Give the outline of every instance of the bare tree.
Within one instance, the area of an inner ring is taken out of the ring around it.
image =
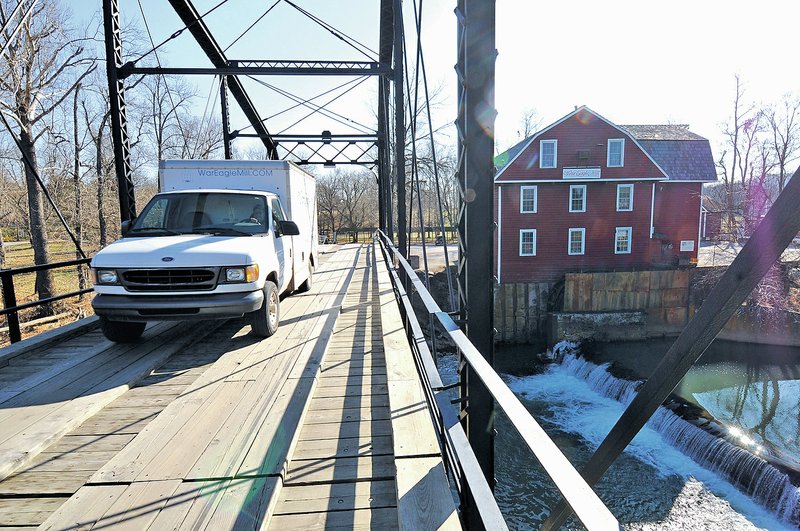
[[[145,78],[141,83],[144,93],[142,107],[157,161],[166,158],[179,158],[180,154],[184,152],[189,138],[184,128],[188,113],[188,107],[195,94],[195,89],[179,78],[169,78],[165,76],[158,75]]]
[[[48,244],[42,193],[36,180],[37,164],[36,142],[46,129],[37,127],[70,93],[74,88],[94,67],[90,59],[84,57],[83,40],[74,38],[68,28],[67,21],[58,4],[53,0],[46,0],[38,3],[30,17],[25,20],[19,33],[10,43],[1,65],[0,86],[3,96],[0,100],[0,111],[13,120],[18,128],[17,135],[22,156],[30,163],[25,165],[25,178],[28,200],[31,240],[35,262],[40,265],[49,262]],[[52,277],[48,270],[37,273],[35,287],[40,299],[52,296],[54,291]],[[1,0],[0,5],[0,23],[5,24],[16,3],[9,0]],[[4,37],[7,41],[12,36],[8,32]]]
[[[516,132],[520,140],[528,138],[534,134],[540,127],[542,122],[542,120],[535,108],[529,107],[523,111],[520,122],[520,129]]]
[[[800,97],[786,94],[780,103],[766,110],[768,125],[772,138],[772,144],[778,172],[779,186],[779,193],[785,186],[789,171],[788,165],[800,158]]]
[[[341,226],[341,209],[340,186],[340,174],[337,172],[331,172],[323,176],[317,178],[317,200],[321,229],[330,231],[330,237],[335,241],[337,231]]]
[[[726,138],[726,146],[717,162],[725,189],[726,219],[727,229],[730,234],[738,234],[740,226],[737,218],[743,218],[745,231],[751,229],[754,217],[748,209],[748,200],[751,195],[751,186],[759,171],[759,159],[763,162],[765,171],[768,154],[768,146],[761,140],[765,122],[763,113],[752,103],[744,103],[744,88],[741,80],[737,74],[733,110],[732,123],[724,125],[723,132]],[[730,153],[730,162],[726,159]]]

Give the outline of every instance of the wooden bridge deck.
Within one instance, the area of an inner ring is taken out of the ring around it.
[[[241,321],[165,324],[153,325],[138,344],[114,346],[93,329],[34,348],[15,347],[0,358],[0,432],[0,529],[90,529],[94,528],[155,529],[356,529],[360,528],[413,529],[460,528],[432,424],[399,319],[388,277],[372,246],[353,245],[333,253],[317,271],[312,291],[281,301],[281,325],[276,336],[258,341]]]

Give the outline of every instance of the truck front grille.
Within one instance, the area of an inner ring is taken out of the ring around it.
[[[164,269],[132,269],[122,271],[121,277],[123,286],[130,291],[184,291],[211,290],[215,288],[217,282],[218,268],[187,269],[181,268],[166,268]]]

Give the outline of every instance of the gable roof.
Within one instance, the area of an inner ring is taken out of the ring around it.
[[[495,157],[494,162],[496,170],[495,173],[495,181],[497,181],[503,172],[521,153],[525,151],[530,144],[538,137],[581,112],[587,112],[619,131],[630,138],[634,144],[638,146],[663,175],[669,176],[654,158],[641,146],[636,138],[628,131],[610,121],[586,106],[582,105],[553,123],[540,130],[530,137],[518,143],[508,150]]]
[[[664,125],[625,125],[620,127],[627,130],[665,171],[670,181],[689,181],[712,182],[717,180],[716,169],[711,150],[709,141],[701,136],[689,131],[688,125],[681,125],[668,124]]]
[[[516,157],[533,139],[535,135],[524,139],[502,153],[494,157],[494,165],[497,171],[498,171],[504,167]]]
[[[625,129],[638,140],[679,140],[683,141],[694,140],[706,140],[705,138],[690,131],[688,124],[661,124],[657,125],[620,125],[619,127]]]

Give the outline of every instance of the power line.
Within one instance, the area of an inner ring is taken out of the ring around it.
[[[333,111],[324,108],[326,106],[354,89],[368,79],[368,75],[358,79],[356,84],[352,87],[328,101],[322,105],[310,104],[308,100],[304,100],[290,93],[251,76],[247,77],[266,87],[302,105],[312,109],[312,112],[282,130],[279,134],[283,133],[289,128],[304,120],[314,114],[319,112],[341,124],[362,129],[362,132],[374,132],[371,128],[346,117]]]
[[[369,47],[350,37],[331,25],[295,4],[290,0],[283,0],[288,4],[331,33],[335,37],[347,44],[363,55],[374,61],[378,54]],[[371,56],[364,51],[365,49],[373,55]]]
[[[183,138],[187,141],[187,137],[179,116],[178,110],[173,99],[171,90],[168,85],[166,76],[162,73],[161,76],[165,85],[166,91],[174,112],[177,124]],[[151,44],[154,43],[147,19],[142,6],[141,0],[137,0],[145,27]],[[159,68],[162,66],[156,50],[162,45],[158,45],[152,51],[156,59],[156,62]],[[205,14],[209,13],[221,5],[228,0],[224,0],[221,2]],[[189,27],[188,26],[184,28],[184,30]]]
[[[156,45],[150,50],[141,55],[137,58],[131,61],[133,65],[148,55],[154,52],[168,42],[180,36],[183,32],[201,21],[206,16],[214,11],[227,2],[229,0],[221,0],[219,3],[200,16],[190,24],[183,27],[175,32],[169,37],[156,46]],[[151,35],[150,40],[152,46],[153,40]],[[141,11],[141,3],[139,0],[139,6]]]
[[[276,2],[270,7],[254,22],[246,29],[235,39],[223,50],[223,53],[228,51],[228,49],[241,39],[246,34],[256,25],[271,11],[279,4],[281,0],[276,0]]]

